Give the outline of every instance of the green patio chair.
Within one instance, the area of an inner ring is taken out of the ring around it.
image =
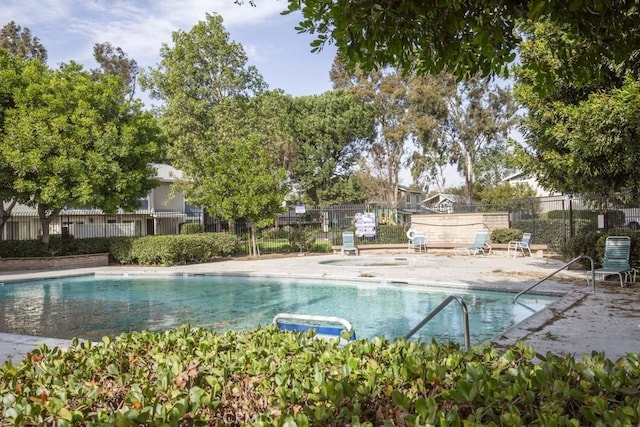
[[[485,229],[481,229],[477,231],[476,236],[474,242],[471,246],[459,248],[455,248],[454,251],[457,255],[458,252],[465,251],[467,255],[476,255],[479,251],[483,254],[490,253],[492,252],[492,247],[488,243],[489,234],[489,230]]]
[[[355,243],[355,237],[353,232],[343,232],[342,237],[342,243],[341,254],[345,256],[345,252],[353,252],[357,255],[359,255],[359,251]]]
[[[636,270],[630,267],[629,258],[630,260],[631,240],[629,236],[610,236],[606,238],[605,247],[605,252],[602,267],[594,270],[596,277],[600,276],[603,282],[607,276],[618,276],[622,288],[627,281],[635,281]]]

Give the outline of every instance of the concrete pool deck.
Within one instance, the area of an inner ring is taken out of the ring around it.
[[[263,257],[259,259],[231,259],[204,264],[170,267],[123,267],[117,266],[59,271],[7,272],[0,275],[0,283],[87,274],[106,275],[143,275],[229,274],[279,277],[403,283],[446,286],[452,289],[473,288],[505,290],[519,292],[562,267],[564,263],[551,258],[535,257],[507,258],[503,252],[490,255],[463,256],[446,253],[409,254],[397,252],[391,253],[364,254],[359,256],[313,255],[282,257]],[[535,288],[536,292],[555,293],[564,295],[558,301],[492,340],[498,346],[509,345],[522,338],[540,354],[572,355],[578,358],[593,351],[604,352],[609,359],[616,360],[630,353],[640,353],[640,284],[631,284],[622,289],[617,282],[597,282],[596,292],[586,283],[584,270],[563,270]],[[39,344],[67,346],[69,340],[0,333],[0,364],[9,359],[16,363],[29,351]]]

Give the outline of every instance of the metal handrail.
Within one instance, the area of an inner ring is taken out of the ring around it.
[[[465,349],[467,352],[470,348],[469,319],[467,307],[465,302],[460,296],[454,295],[450,295],[437,307],[430,313],[403,338],[407,339],[412,336],[453,300],[456,300],[459,304],[462,310],[463,316],[463,321],[464,341]]]
[[[548,279],[559,272],[567,268],[572,264],[577,261],[583,258],[587,258],[591,264],[591,274],[593,285],[593,292],[596,293],[594,260],[589,256],[581,254],[562,266],[560,268],[549,274],[528,288],[518,293],[513,299],[513,303],[515,303],[519,297],[535,287]]]

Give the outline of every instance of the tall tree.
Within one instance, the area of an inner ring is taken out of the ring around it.
[[[350,179],[359,160],[369,147],[375,133],[374,111],[371,105],[360,102],[356,96],[344,90],[335,90],[319,95],[295,98],[296,112],[296,123],[294,127],[294,136],[298,145],[298,152],[291,169],[292,174],[308,202],[316,205],[325,204],[337,204],[353,202],[353,198],[358,196],[352,192],[355,182]]]
[[[509,132],[515,124],[517,106],[514,101],[509,88],[503,88],[491,83],[486,79],[478,76],[458,84],[456,92],[447,99],[447,114],[433,132],[420,134],[419,142],[421,146],[423,156],[435,156],[441,158],[442,154],[447,153],[449,163],[457,166],[458,170],[465,180],[466,196],[470,202],[478,168],[482,166],[489,167],[496,167],[496,152],[507,150],[507,140]],[[482,160],[491,158],[488,163]]]
[[[289,144],[287,137],[277,132],[275,112],[266,111],[266,106],[272,106],[279,102],[287,106],[287,100],[276,96],[255,97],[266,91],[266,85],[255,67],[248,65],[246,54],[240,44],[230,41],[220,16],[207,14],[205,20],[198,23],[188,32],[178,31],[173,33],[173,46],[163,45],[160,52],[162,59],[159,66],[141,79],[143,86],[151,89],[152,96],[165,101],[162,121],[171,142],[169,157],[174,165],[184,171],[187,179],[181,184],[189,201],[205,208],[213,215],[228,220],[231,226],[235,220],[243,217],[258,223],[273,218],[285,196],[283,163],[288,162]]]
[[[113,213],[117,208],[132,209],[139,207],[140,199],[154,186],[153,171],[149,164],[155,157],[157,148],[155,141],[159,133],[155,118],[150,114],[141,110],[141,103],[125,100],[122,80],[108,75],[95,82],[80,66],[72,63],[54,72],[38,61],[30,61],[25,64],[20,77],[26,84],[13,87],[13,106],[5,111],[4,127],[0,136],[0,158],[4,158],[10,166],[15,177],[12,187],[26,204],[37,209],[42,227],[42,241],[49,244],[49,223],[65,206],[93,206]]]
[[[0,30],[0,135],[4,130],[5,114],[7,110],[14,107],[13,92],[15,87],[24,83],[21,78],[22,60],[34,59],[46,64],[47,52],[37,37],[33,37],[29,29],[18,26],[15,22],[11,21]],[[0,240],[4,235],[3,231],[6,224],[12,215],[12,211],[19,199],[18,195],[12,185],[16,177],[7,160],[0,155]]]
[[[392,70],[384,71],[365,72],[361,70],[351,71],[345,67],[340,58],[336,56],[330,74],[335,89],[348,89],[363,102],[368,103],[373,106],[377,131],[377,135],[369,150],[366,163],[361,164],[369,169],[368,175],[379,178],[385,185],[367,188],[371,191],[377,188],[376,194],[369,194],[370,198],[395,211],[398,205],[398,188],[403,159],[406,153],[406,143],[411,133],[411,125],[408,107],[409,99],[409,88],[407,79],[399,73]]]
[[[39,38],[31,35],[31,31],[27,28],[23,28],[12,21],[0,29],[0,49],[5,49],[11,54],[19,57],[23,59],[36,59],[43,63],[47,62],[47,52],[45,48],[40,42]]]
[[[413,152],[406,165],[410,168],[414,182],[426,188],[434,183],[442,193],[446,187],[446,180],[445,171],[450,162],[449,149],[445,144],[439,144],[443,130],[439,125],[447,119],[449,110],[447,101],[455,94],[456,86],[453,76],[448,74],[438,74],[440,75],[413,76],[411,80],[410,109],[413,139],[419,150]]]
[[[137,62],[133,59],[128,58],[128,55],[119,47],[114,48],[109,42],[103,43],[96,43],[93,48],[94,58],[101,68],[91,71],[94,76],[102,74],[106,74],[118,76],[122,79],[128,89],[131,97],[135,94],[137,79],[140,71]]]
[[[22,87],[27,83],[21,78],[23,66],[23,61],[18,57],[11,54],[7,51],[0,49],[0,135],[5,134],[7,112],[11,109],[15,107],[14,93],[18,87]],[[20,199],[20,195],[13,185],[17,177],[10,163],[4,155],[0,152],[0,240],[4,235],[4,227],[11,217],[13,209]]]
[[[637,183],[640,179],[640,171],[636,166],[640,159],[640,48],[629,45],[626,55],[614,61],[605,56],[590,65],[594,78],[582,84],[566,74],[566,70],[585,60],[584,53],[591,43],[589,35],[580,36],[570,33],[564,28],[549,22],[539,22],[523,28],[528,32],[527,41],[521,46],[521,59],[523,67],[517,70],[516,96],[528,112],[522,131],[529,148],[523,151],[520,158],[524,169],[535,174],[542,185],[551,190],[566,193],[577,193],[610,196],[619,191],[638,195]],[[637,27],[622,36],[618,42],[624,46],[638,34]],[[558,53],[569,47],[574,51],[573,57],[565,57]],[[546,80],[548,90],[541,93],[538,89],[541,80]]]

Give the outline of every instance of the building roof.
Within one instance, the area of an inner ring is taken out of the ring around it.
[[[162,182],[167,182],[171,183],[183,178],[183,172],[169,165],[165,164],[158,163],[154,163],[150,165],[156,170],[156,174],[155,178]]]
[[[445,200],[449,201],[453,203],[460,203],[464,202],[464,198],[460,196],[455,194],[445,193],[437,193],[433,195],[426,198],[423,203],[427,203],[435,201],[441,201]]]

